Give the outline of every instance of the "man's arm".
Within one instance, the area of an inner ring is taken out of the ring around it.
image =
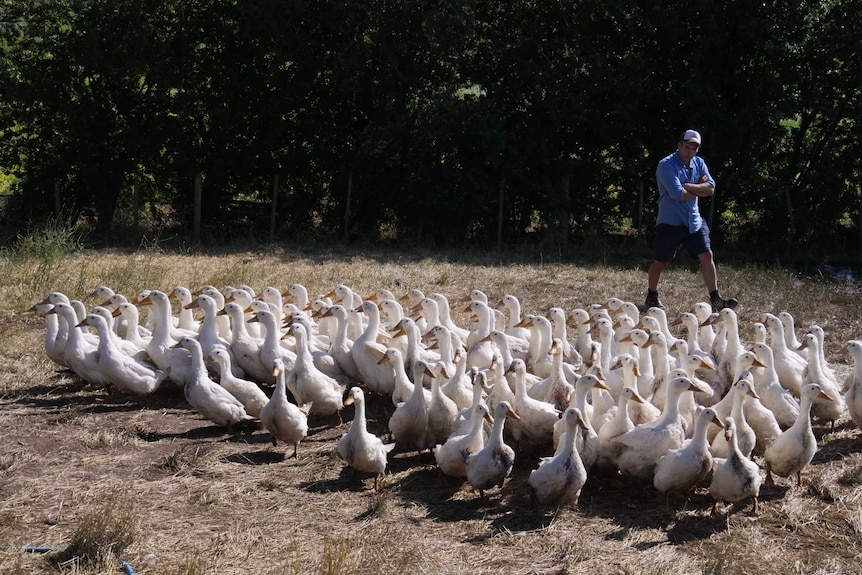
[[[684,183],[683,187],[686,193],[682,199],[690,199],[693,197],[708,197],[714,195],[714,187],[705,174],[701,178],[699,183]],[[688,198],[684,197],[689,194]]]

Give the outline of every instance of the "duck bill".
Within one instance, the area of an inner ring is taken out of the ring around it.
[[[351,394],[344,400],[343,405],[346,407],[353,404],[355,400],[354,396]]]
[[[605,383],[601,380],[597,378],[594,387],[600,389],[608,391],[610,391],[610,390]]]

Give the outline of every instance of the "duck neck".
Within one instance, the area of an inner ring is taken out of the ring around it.
[[[354,425],[357,425],[362,430],[366,429],[367,422],[366,421],[366,417],[364,400],[354,401],[355,408]]]
[[[793,430],[798,433],[813,433],[811,429],[811,423],[810,414],[813,403],[813,399],[803,393],[800,402],[800,408],[798,416],[792,427]]]
[[[489,438],[488,444],[496,446],[503,443],[503,428],[506,415],[501,415],[495,418]]]
[[[694,433],[692,437],[692,444],[700,448],[705,450],[709,448],[708,439],[708,433],[707,431],[710,424],[712,424],[712,419],[699,418],[695,427]]]

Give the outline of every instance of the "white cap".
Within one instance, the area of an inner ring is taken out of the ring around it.
[[[701,143],[701,136],[699,132],[695,130],[689,129],[684,134],[682,140],[685,141],[692,141],[700,145]]]

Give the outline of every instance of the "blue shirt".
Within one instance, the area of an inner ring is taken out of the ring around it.
[[[691,234],[697,231],[702,227],[702,219],[699,211],[697,197],[681,202],[681,196],[685,191],[683,183],[699,183],[701,177],[706,176],[709,183],[715,188],[715,181],[711,176],[704,160],[698,156],[692,157],[690,169],[685,167],[677,152],[673,152],[659,162],[656,172],[656,178],[660,194],[657,220],[656,224],[667,224],[675,226],[687,226]]]

